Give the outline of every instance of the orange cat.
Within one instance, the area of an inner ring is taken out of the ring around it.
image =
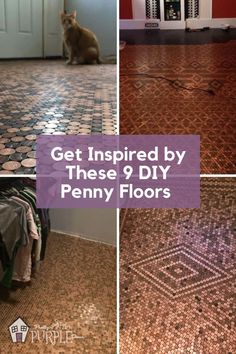
[[[66,64],[73,64],[74,60],[79,64],[101,64],[99,43],[94,33],[86,28],[80,26],[76,19],[76,10],[71,14],[61,13],[61,20],[64,30],[64,42],[69,54],[69,59]]]

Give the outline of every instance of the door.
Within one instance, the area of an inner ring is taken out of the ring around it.
[[[63,51],[62,36],[62,27],[60,21],[60,12],[64,10],[64,0],[44,0],[44,57],[51,57],[62,56]]]
[[[43,0],[0,0],[0,58],[18,58],[43,57]]]

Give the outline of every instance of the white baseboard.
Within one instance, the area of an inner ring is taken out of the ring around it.
[[[53,233],[56,233],[69,236],[79,238],[88,241],[104,244],[116,248],[116,246],[112,243],[110,243],[98,240],[94,237],[88,236],[89,235],[79,234],[80,235],[71,232],[67,232],[59,230],[51,229],[52,234]]]
[[[236,26],[236,18],[231,18],[223,19],[225,18],[219,19],[205,19],[201,18],[203,19],[187,19],[186,23],[188,28],[194,29],[206,27],[215,28],[220,28],[224,25],[227,24],[231,26]]]
[[[220,19],[204,19],[188,19],[185,21],[170,21],[150,20],[142,19],[136,20],[138,19],[132,20],[120,20],[120,30],[145,29],[158,29],[162,30],[175,29],[184,29],[187,27],[194,29],[206,27],[215,28],[221,28],[225,24],[235,27],[236,25],[236,18]],[[156,27],[147,27],[146,24],[158,24],[158,28]]]

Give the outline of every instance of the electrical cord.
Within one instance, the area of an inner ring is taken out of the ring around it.
[[[167,78],[163,76],[157,76],[152,74],[146,73],[120,73],[120,76],[123,77],[141,77],[148,78],[152,79],[163,80],[170,83],[175,89],[180,89],[188,91],[198,91],[206,93],[210,95],[211,96],[216,96],[216,92],[212,89],[206,89],[199,87],[188,87],[182,84],[177,80]],[[236,97],[235,97],[230,96],[226,98],[232,99],[236,100]]]

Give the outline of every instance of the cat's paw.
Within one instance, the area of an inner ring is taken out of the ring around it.
[[[66,62],[67,65],[72,65],[74,63],[70,60],[69,60],[67,61]]]

